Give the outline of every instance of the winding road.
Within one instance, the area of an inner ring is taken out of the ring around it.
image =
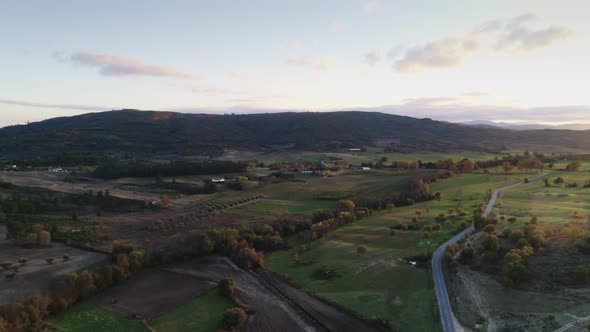
[[[458,241],[470,233],[474,231],[474,227],[472,226],[462,231],[440,246],[434,253],[432,259],[432,266],[435,289],[441,318],[444,332],[455,332],[460,326],[453,313],[448,294],[443,272],[442,267],[442,260],[447,246]],[[508,189],[524,184],[524,182],[523,181],[497,189],[492,195],[482,216],[487,217],[491,212],[497,199],[502,191]],[[529,182],[533,181],[548,175],[549,173],[544,173],[529,179]]]

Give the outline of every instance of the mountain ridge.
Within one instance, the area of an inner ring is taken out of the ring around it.
[[[0,154],[4,159],[21,158],[38,158],[57,153],[88,153],[105,155],[120,154],[143,156],[167,154],[218,156],[226,148],[266,149],[283,148],[298,150],[332,150],[363,146],[380,146],[394,151],[407,152],[417,151],[498,150],[509,148],[526,148],[542,150],[580,149],[585,151],[590,144],[590,132],[580,132],[550,129],[527,131],[517,131],[499,128],[476,127],[467,125],[374,112],[351,111],[341,112],[296,112],[225,115],[126,110],[89,113],[75,116],[55,118],[27,124],[0,128]]]

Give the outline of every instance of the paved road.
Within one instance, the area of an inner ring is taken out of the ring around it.
[[[447,246],[458,241],[474,230],[473,225],[459,233],[439,247],[434,253],[432,259],[432,266],[435,289],[444,332],[456,332],[458,324],[452,311],[442,268],[442,260]],[[482,216],[487,217],[491,212],[497,199],[502,191],[522,184],[525,182],[520,182],[500,188],[494,191]],[[551,173],[545,173],[529,179],[531,181],[538,179]]]
[[[554,331],[555,332],[564,332],[570,329],[571,328],[575,327],[579,324],[581,324],[587,321],[590,321],[590,316],[586,316],[588,317],[578,318],[577,318],[573,321],[569,323]]]

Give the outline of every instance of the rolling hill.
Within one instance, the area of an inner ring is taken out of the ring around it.
[[[548,130],[536,130],[516,131],[490,127],[479,127],[373,112],[301,112],[236,115],[189,114],[170,112],[121,110],[50,119],[25,125],[11,126],[0,129],[0,159],[33,158],[55,155],[60,153],[111,154],[138,156],[171,154],[214,155],[221,153],[226,148],[318,150],[330,150],[364,146],[384,146],[396,151],[445,151],[468,150],[495,150],[505,148],[516,148],[543,151],[573,152],[590,150],[590,131]]]

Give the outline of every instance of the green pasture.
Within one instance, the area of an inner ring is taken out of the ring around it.
[[[233,302],[220,294],[218,289],[212,289],[203,295],[197,298],[188,304],[180,306],[174,310],[164,314],[150,321],[149,325],[157,331],[182,332],[204,332],[217,331],[220,327],[222,320],[224,311],[229,308],[233,307]]]
[[[547,177],[550,187],[546,187],[542,180],[538,180],[525,185],[516,187],[505,191],[497,201],[498,206],[495,210],[496,214],[508,217],[512,216],[517,217],[517,221],[512,227],[522,226],[525,222],[529,221],[532,216],[537,216],[540,222],[550,224],[556,224],[574,221],[587,221],[590,209],[590,188],[583,187],[584,183],[590,179],[590,174],[583,172],[570,172],[561,171],[554,172]],[[559,177],[563,178],[566,183],[577,183],[579,187],[566,187],[565,184],[555,184],[554,180]]]
[[[69,309],[65,312],[57,316],[50,321],[51,325],[64,332],[84,332],[88,331],[99,332],[117,332],[140,331],[148,331],[139,321],[127,320],[124,316],[108,309],[99,306],[91,302],[84,302]]]
[[[266,267],[275,272],[285,275],[295,283],[368,317],[388,320],[394,328],[404,331],[434,331],[439,329],[429,265],[413,267],[402,258],[425,252],[431,252],[443,241],[449,238],[462,222],[469,217],[474,207],[486,201],[485,191],[518,181],[511,177],[477,174],[465,174],[446,180],[440,180],[432,185],[432,192],[441,191],[441,201],[431,201],[377,213],[334,231],[326,237],[307,244],[305,249],[297,247],[287,251],[275,252],[265,257]],[[447,209],[457,207],[469,213],[465,216],[452,215],[443,223],[440,231],[431,233],[426,238],[421,226],[435,224],[434,218],[441,213],[447,214]],[[391,226],[399,223],[412,224],[415,217],[420,230],[410,231],[396,230],[395,235],[391,235]],[[330,270],[337,276],[328,280],[317,279],[317,270]],[[357,254],[357,248],[361,245],[367,246],[368,250],[365,254]],[[300,263],[295,265],[293,257],[296,252],[300,257]]]

